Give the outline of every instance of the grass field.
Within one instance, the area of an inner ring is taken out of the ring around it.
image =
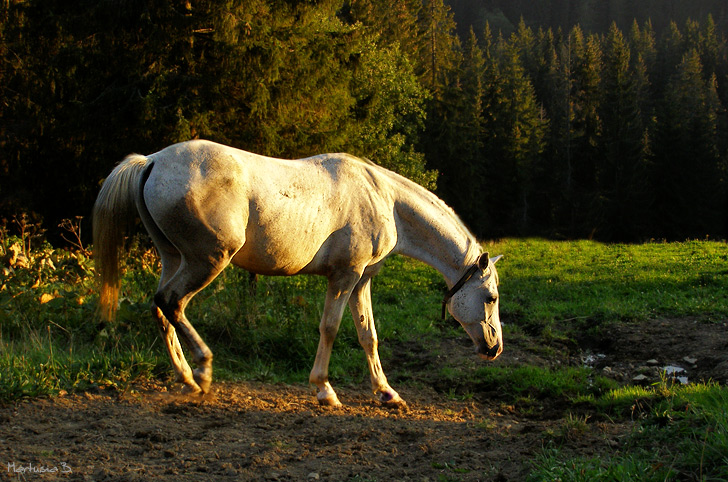
[[[665,381],[649,386],[620,385],[583,366],[523,366],[505,367],[483,366],[468,374],[448,367],[433,375],[408,377],[414,383],[468,380],[451,395],[465,398],[475,390],[498,386],[502,405],[513,405],[527,417],[534,413],[532,400],[549,397],[558,400],[568,411],[558,432],[545,437],[549,442],[533,465],[532,480],[728,480],[728,389],[712,382],[680,386]],[[613,326],[663,318],[687,318],[711,325],[728,320],[728,246],[723,242],[699,241],[631,245],[605,244],[589,241],[555,242],[538,239],[507,239],[484,246],[492,254],[505,254],[498,265],[506,350],[509,336],[529,341],[547,356],[562,346],[579,347],[578,338],[587,332],[592,339],[607,336]],[[141,379],[169,380],[170,367],[148,308],[156,284],[157,262],[152,252],[135,244],[126,264],[118,322],[111,326],[98,325],[94,318],[95,300],[92,262],[85,254],[43,246],[29,253],[29,267],[5,268],[0,283],[0,403],[102,386],[125,390]],[[306,382],[318,341],[318,322],[322,312],[325,280],[316,277],[260,278],[253,289],[244,271],[228,269],[192,302],[187,314],[214,352],[216,379],[295,383]],[[440,301],[445,286],[440,275],[422,263],[394,256],[374,282],[373,301],[384,360],[391,348],[466,337],[452,322],[439,321]],[[610,421],[635,420],[626,449],[609,458],[576,458],[561,451],[559,442],[579,431],[591,416]],[[361,384],[369,380],[363,355],[347,314],[332,354],[331,375],[338,385]],[[3,256],[11,244],[25,240],[3,237]],[[400,374],[399,383],[407,383],[408,376]],[[655,452],[656,443],[666,448]]]

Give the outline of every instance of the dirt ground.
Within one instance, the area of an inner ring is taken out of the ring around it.
[[[204,399],[182,397],[175,387],[157,383],[138,384],[125,392],[104,390],[20,402],[0,408],[0,480],[171,481],[263,480],[274,481],[363,481],[404,480],[523,481],[543,447],[554,444],[569,453],[588,455],[608,455],[619,449],[632,426],[630,421],[616,423],[596,416],[585,418],[587,429],[572,433],[559,406],[526,414],[484,393],[470,392],[469,396],[456,396],[436,379],[443,363],[478,367],[464,334],[462,340],[443,340],[441,347],[414,346],[393,348],[385,368],[393,385],[408,402],[407,409],[387,409],[374,402],[366,387],[336,387],[344,407],[328,408],[318,406],[310,387],[254,383],[216,383],[214,392]],[[598,373],[629,383],[649,382],[663,366],[680,366],[689,382],[711,379],[728,383],[728,328],[725,323],[702,324],[693,320],[662,320],[617,327],[607,340],[580,340],[581,346],[540,350],[522,336],[506,342],[506,351],[495,365],[537,364],[543,366],[563,364],[591,364]]]

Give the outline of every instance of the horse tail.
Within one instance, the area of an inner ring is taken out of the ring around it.
[[[130,231],[138,215],[137,205],[141,201],[142,185],[146,170],[152,166],[151,160],[141,155],[133,154],[126,157],[111,173],[105,180],[94,205],[93,214],[93,246],[96,277],[99,291],[98,314],[103,321],[110,322],[115,319],[120,289],[120,272],[119,265],[125,237]]]

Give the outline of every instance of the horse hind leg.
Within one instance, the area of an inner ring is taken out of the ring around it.
[[[183,256],[179,267],[169,281],[159,288],[154,298],[154,302],[174,330],[182,339],[192,354],[193,360],[198,367],[192,373],[193,381],[203,393],[208,393],[212,380],[212,352],[186,317],[185,309],[190,300],[201,290],[209,284],[229,263],[230,256],[220,256],[205,258],[193,258],[190,262]],[[182,354],[178,344],[174,346],[173,335],[167,335],[168,349],[174,364],[175,356]],[[183,382],[194,392],[196,387],[186,378],[187,373],[184,368],[184,364],[180,363]]]
[[[195,382],[192,371],[185,357],[174,327],[168,321],[156,303],[153,303],[151,309],[152,315],[157,322],[159,328],[172,364],[176,377],[174,381],[184,383],[184,391],[188,393],[196,393],[201,391],[199,385]],[[159,284],[160,290],[178,270],[181,260],[180,254],[176,251],[159,249],[162,260],[162,273]]]
[[[175,381],[184,384],[184,391],[188,393],[196,393],[201,391],[201,389],[194,379],[193,373],[184,355],[175,329],[167,320],[157,305],[153,304],[151,310],[153,316],[157,321],[162,337],[165,342],[166,347],[176,375]]]

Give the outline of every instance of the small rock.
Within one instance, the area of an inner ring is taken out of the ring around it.
[[[684,361],[692,365],[695,365],[697,361],[697,358],[687,356],[683,358]]]
[[[651,359],[644,362],[648,365],[657,365],[659,364],[658,360],[654,359]]]
[[[316,472],[312,472],[307,475],[308,480],[309,479],[314,480],[318,480],[320,479],[320,475]]]
[[[647,380],[648,377],[647,376],[643,374],[641,374],[634,376],[632,379],[633,381],[640,382]]]

